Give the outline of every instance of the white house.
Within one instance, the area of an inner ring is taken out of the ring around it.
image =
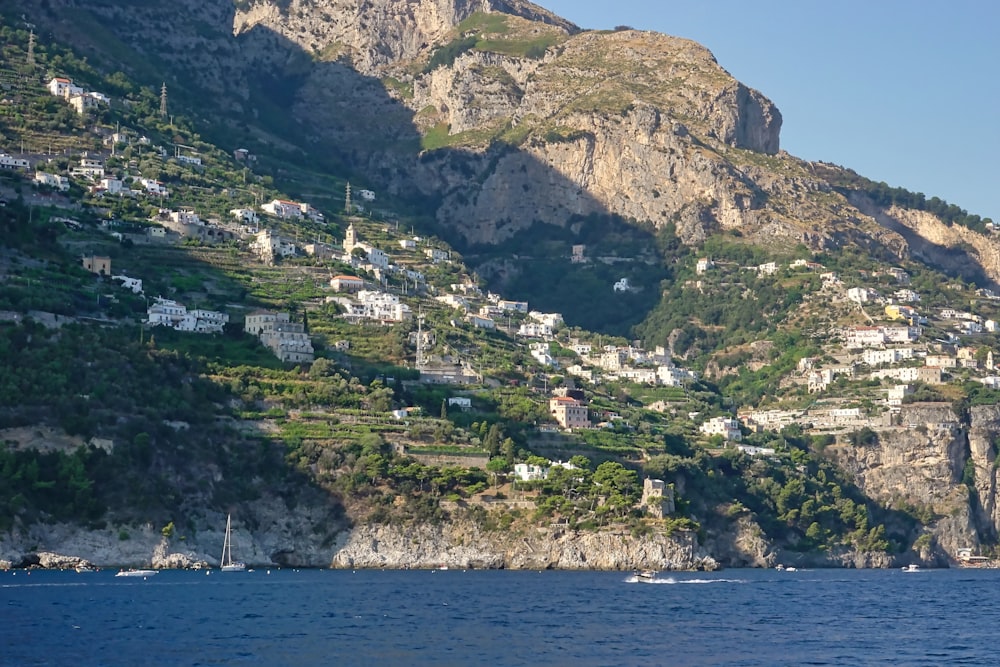
[[[537,465],[530,465],[526,463],[516,463],[514,466],[514,473],[518,480],[523,481],[532,481],[543,480],[547,478],[548,471],[548,467],[544,467]]]
[[[16,158],[4,152],[0,152],[0,169],[29,169],[29,163],[27,159],[20,158]]]
[[[154,303],[147,308],[147,322],[153,326],[167,326],[182,331],[187,331],[201,333],[222,333],[225,324],[230,320],[228,314],[219,312],[200,309],[188,311],[184,305],[172,300],[164,299],[157,297]]]
[[[312,207],[307,203],[303,203],[286,200],[275,199],[260,206],[266,212],[281,218],[298,219],[307,216],[317,221],[322,221],[324,217],[322,213]]]
[[[401,239],[399,242],[400,247],[405,250],[412,250],[416,248],[416,242],[411,239]]]
[[[83,176],[91,179],[95,179],[99,180],[103,178],[105,174],[103,162],[99,159],[85,155],[80,158],[79,165],[71,168],[71,174],[75,176]]]
[[[74,84],[71,79],[62,77],[54,77],[48,82],[47,87],[51,95],[68,99],[73,95],[78,95],[84,92],[82,88]]]
[[[230,213],[235,219],[248,224],[255,225],[259,223],[259,217],[256,211],[252,209],[243,208],[231,209]]]
[[[523,313],[528,313],[528,302],[505,300],[501,299],[497,301],[497,305],[501,311],[511,311]]]
[[[374,320],[394,322],[401,322],[410,318],[411,312],[408,305],[401,303],[398,296],[384,292],[363,290],[358,293],[358,302],[361,307],[360,312],[362,317]]]
[[[865,349],[862,354],[862,358],[865,363],[874,366],[882,364],[892,364],[904,360],[913,358],[913,348],[891,348],[889,349]]]
[[[742,437],[739,420],[727,417],[715,417],[701,424],[699,428],[701,432],[709,436],[720,435],[727,441],[740,441]]]
[[[696,266],[696,273],[700,275],[705,273],[714,267],[714,264],[710,258],[705,257],[698,259]]]
[[[891,406],[897,406],[902,405],[904,397],[912,394],[914,390],[912,386],[907,384],[901,384],[890,388],[887,391],[887,403]]]
[[[471,398],[467,397],[448,397],[448,406],[458,406],[459,408],[464,410],[471,409]]]
[[[452,294],[441,295],[433,298],[437,301],[443,303],[455,309],[464,310],[468,307],[468,303],[466,299],[460,295]]]
[[[280,200],[276,199],[260,206],[266,212],[281,218],[302,218],[302,209],[299,203],[286,200]]]
[[[517,335],[524,337],[535,338],[550,338],[552,335],[552,328],[546,324],[535,322],[526,322],[521,324],[518,330]]]
[[[70,186],[68,178],[65,176],[47,173],[48,172],[35,171],[34,182],[39,184],[57,189],[61,191],[67,191]]]
[[[846,293],[847,299],[858,304],[863,304],[875,301],[878,297],[878,293],[870,288],[864,287],[855,287],[847,289]]]
[[[106,177],[101,179],[99,187],[109,194],[115,195],[119,195],[123,193],[123,181],[117,178],[111,177]]]
[[[630,291],[631,287],[627,278],[622,278],[613,284],[613,292],[625,292]]]
[[[564,322],[563,316],[559,313],[544,313],[537,311],[532,311],[528,313],[528,318],[537,322],[548,325],[550,328],[554,329],[563,324]]]
[[[778,267],[776,262],[767,262],[756,267],[756,270],[759,275],[773,275],[778,272]]]
[[[489,330],[494,330],[496,327],[495,321],[488,317],[484,317],[473,314],[466,315],[466,321],[474,327]]]
[[[446,261],[450,258],[450,252],[436,248],[425,248],[423,253],[435,263]]]
[[[162,197],[169,197],[169,190],[160,182],[153,179],[141,178],[139,181],[149,195],[150,194]]]
[[[357,292],[364,288],[364,280],[356,276],[342,275],[331,277],[330,284],[331,288],[338,292]]]

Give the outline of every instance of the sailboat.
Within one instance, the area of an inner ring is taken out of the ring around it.
[[[223,552],[221,562],[221,572],[238,572],[245,571],[246,567],[244,563],[233,561],[231,552],[232,548],[231,531],[231,515],[227,515],[227,521]]]

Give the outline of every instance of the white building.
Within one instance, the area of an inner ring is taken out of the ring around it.
[[[68,178],[62,175],[52,174],[45,172],[35,171],[34,182],[39,184],[63,191],[67,191],[70,186]]]
[[[172,300],[157,297],[154,303],[147,308],[147,323],[153,326],[167,326],[182,331],[202,333],[222,333],[225,324],[230,320],[228,314],[200,309],[189,311],[184,305]]]
[[[517,333],[519,336],[533,338],[543,338],[547,339],[552,337],[552,328],[546,324],[535,322],[525,322],[520,325]]]
[[[266,311],[253,311],[245,317],[244,331],[259,338],[264,345],[270,349],[281,361],[293,363],[312,362],[314,358],[314,352],[309,335],[305,333],[303,324],[291,322],[289,313]]]
[[[401,322],[409,319],[412,314],[408,305],[401,303],[398,296],[384,292],[363,290],[358,293],[358,302],[361,307],[361,316],[368,319],[391,322]]]
[[[236,219],[247,224],[255,225],[259,223],[259,217],[257,212],[254,209],[240,208],[230,210],[230,214]]]
[[[913,358],[915,351],[911,348],[892,348],[888,349],[866,349],[863,351],[862,358],[865,363],[871,366],[883,364],[893,364],[905,360]]]
[[[902,384],[889,388],[887,391],[887,403],[891,406],[899,406],[903,404],[903,399],[907,396],[912,394],[914,390],[912,386],[907,384]]]
[[[324,217],[322,213],[312,207],[307,203],[276,199],[261,205],[261,209],[277,217],[285,219],[298,219],[305,216],[319,222],[323,221]]]
[[[537,311],[530,311],[528,314],[528,318],[537,322],[548,325],[551,329],[555,329],[564,323],[563,316],[559,313],[544,313]]]
[[[720,435],[727,441],[739,442],[742,438],[739,421],[737,419],[726,417],[715,417],[701,424],[699,428],[701,432],[709,436]]]
[[[778,267],[776,262],[769,262],[757,266],[756,270],[759,275],[773,275],[778,272]]]
[[[71,79],[62,77],[54,77],[48,82],[47,87],[51,95],[68,99],[72,96],[81,94],[84,92],[82,88],[74,84]]]
[[[450,258],[450,252],[436,248],[425,248],[423,253],[435,263],[446,261]]]
[[[468,302],[464,297],[454,294],[448,294],[440,296],[434,297],[436,301],[442,303],[455,309],[464,310],[468,307]]]
[[[29,163],[27,159],[20,158],[16,158],[4,152],[0,152],[0,169],[29,169]]]
[[[864,304],[877,300],[879,295],[876,291],[866,287],[854,287],[848,289],[846,292],[847,299],[858,304]]]
[[[100,187],[109,194],[115,195],[119,195],[123,193],[124,187],[123,181],[117,178],[109,177],[101,178]]]
[[[696,273],[700,275],[705,273],[715,266],[710,258],[705,257],[699,259],[696,265]]]
[[[513,301],[501,299],[497,301],[497,305],[501,311],[510,311],[524,313],[528,313],[528,303],[520,301]]]

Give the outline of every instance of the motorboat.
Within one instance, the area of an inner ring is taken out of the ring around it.
[[[640,582],[651,582],[655,580],[657,576],[657,572],[652,570],[643,570],[637,571],[635,573],[636,580]]]
[[[920,570],[919,566],[915,564],[908,564],[900,569],[904,572],[919,572]]]
[[[129,569],[127,570],[121,570],[114,576],[119,577],[141,577],[146,578],[158,574],[158,570],[144,569]]]

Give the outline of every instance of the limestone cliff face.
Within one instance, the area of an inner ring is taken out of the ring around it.
[[[944,553],[952,556],[961,547],[977,547],[983,542],[993,543],[1000,532],[1000,509],[998,501],[997,443],[1000,436],[1000,406],[973,406],[962,419],[946,404],[927,403],[902,406],[900,426],[880,431],[878,444],[866,447],[839,445],[828,450],[867,495],[893,507],[907,506],[930,509],[935,517],[930,526],[937,543]],[[971,489],[968,483],[971,469]]]
[[[997,465],[998,441],[1000,441],[1000,406],[975,406],[970,409],[970,421],[968,433],[969,456],[974,467],[974,481],[975,491],[973,508],[982,537],[992,540],[1000,533],[1000,509],[998,499],[998,476]]]
[[[780,151],[781,114],[767,98],[732,78],[705,48],[688,40],[638,30],[586,31],[524,0],[183,0],[170,3],[112,3],[101,0],[11,0],[61,40],[120,63],[123,69],[157,87],[162,80],[213,108],[198,111],[266,143],[307,154],[328,155],[384,194],[434,205],[437,218],[453,237],[477,244],[499,243],[537,222],[568,227],[576,216],[613,214],[654,228],[673,224],[682,240],[695,245],[716,229],[733,229],[752,241],[785,247],[798,242],[819,250],[852,244],[919,258],[1000,280],[1000,251],[991,240],[913,212],[881,209],[837,193],[810,165]],[[447,45],[454,57],[430,69],[431,56]],[[121,45],[134,50],[136,59],[121,59]],[[103,34],[121,41],[112,55]]]
[[[179,527],[169,540],[161,534],[161,526],[145,525],[112,526],[94,531],[82,525],[56,524],[35,524],[0,535],[0,561],[19,563],[27,553],[51,552],[83,559],[100,566],[152,567],[157,568],[189,567],[197,563],[218,566],[224,541],[225,515],[199,518],[197,530]],[[233,557],[253,566],[325,567],[330,564],[334,551],[332,533],[339,527],[321,508],[300,504],[292,512],[279,498],[265,498],[245,507],[243,515],[234,517]]]
[[[406,527],[379,525],[358,526],[342,539],[331,565],[338,568],[407,567],[430,568],[446,565],[450,568],[561,569],[577,570],[688,569],[715,570],[719,565],[708,553],[698,547],[694,535],[684,532],[670,537],[659,535],[636,537],[625,531],[578,532],[556,527],[541,527],[516,534],[485,532],[469,522],[457,521],[449,524]]]
[[[992,237],[960,225],[948,225],[931,213],[907,209],[897,206],[882,209],[862,195],[855,195],[850,198],[851,203],[865,214],[870,216],[883,228],[897,234],[902,242],[898,254],[905,257],[948,268],[951,272],[967,280],[982,282],[984,278],[996,284],[1000,281],[1000,244]]]
[[[256,27],[263,27],[321,58],[342,57],[349,59],[354,69],[362,74],[371,76],[398,62],[414,60],[426,54],[433,45],[446,41],[455,26],[476,12],[498,11],[557,26],[568,32],[578,30],[574,25],[531,3],[518,0],[502,2],[494,0],[422,0],[415,2],[401,2],[393,0],[293,0],[286,2],[256,0],[237,10],[233,22],[233,32],[237,35],[248,33]]]

